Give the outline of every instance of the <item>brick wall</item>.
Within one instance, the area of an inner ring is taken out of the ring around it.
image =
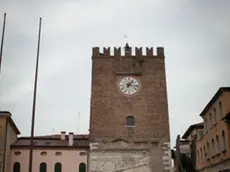
[[[135,117],[135,128],[133,128],[133,137],[141,139],[159,138],[169,132],[168,110],[166,86],[165,67],[163,52],[161,48],[156,56],[150,55],[146,56],[137,52],[137,58],[141,58],[145,61],[139,66],[140,71],[142,71],[142,75],[135,75],[135,77],[139,79],[141,83],[141,90],[135,97],[125,97],[117,90],[117,83],[120,78],[128,75],[116,75],[115,72],[131,72],[134,61],[132,56],[122,56],[119,54],[112,56],[107,53],[104,53],[108,55],[99,55],[98,53],[94,53],[92,60],[92,81],[91,104],[90,129],[90,139],[92,140],[121,138],[127,138],[129,132],[126,126],[126,118],[129,114]]]

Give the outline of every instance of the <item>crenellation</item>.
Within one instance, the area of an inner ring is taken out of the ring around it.
[[[104,56],[118,57],[121,56],[121,57],[126,56],[137,56],[156,57],[156,56],[160,57],[164,57],[164,48],[162,47],[156,47],[156,53],[154,53],[154,48],[152,47],[147,47],[144,49],[141,48],[143,47],[129,47],[129,48],[125,50],[125,48],[121,47],[111,47],[113,48],[107,47],[101,47],[103,48],[97,47],[93,47],[93,53],[92,51],[93,56],[97,57]],[[133,48],[133,52],[132,50]]]
[[[93,55],[94,56],[99,56],[100,52],[100,48],[98,47],[93,47],[93,53],[92,51]]]
[[[118,47],[114,47],[114,56],[121,56],[121,47],[116,48]]]
[[[106,48],[107,47],[103,47],[103,52],[105,56],[110,56],[111,55],[110,51],[110,47]]]
[[[157,56],[161,56],[164,57],[164,48],[162,47],[157,47]]]
[[[143,56],[142,47],[138,48],[139,47],[135,47],[135,55],[138,56]]]
[[[153,47],[148,48],[150,47],[146,47],[146,55],[149,56],[153,56],[154,55],[153,48]]]

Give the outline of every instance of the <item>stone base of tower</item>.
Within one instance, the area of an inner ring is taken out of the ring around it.
[[[117,140],[117,141],[106,143],[105,142],[101,143],[90,143],[89,164],[89,172],[156,172],[154,171],[161,172],[167,172],[171,171],[172,167],[171,162],[171,151],[170,147],[168,143],[161,144],[156,142],[129,142],[122,140]]]

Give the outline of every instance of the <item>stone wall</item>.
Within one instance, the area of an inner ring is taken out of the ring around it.
[[[172,169],[171,158],[171,150],[168,142],[161,145],[159,143],[153,142],[138,143],[138,146],[137,144],[124,141],[117,141],[113,143],[90,143],[89,168],[89,172],[118,172],[122,171],[127,172],[151,172],[156,171],[158,172],[169,171]]]

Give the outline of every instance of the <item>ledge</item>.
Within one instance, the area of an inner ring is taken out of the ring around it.
[[[114,72],[115,75],[142,75],[142,72]]]

